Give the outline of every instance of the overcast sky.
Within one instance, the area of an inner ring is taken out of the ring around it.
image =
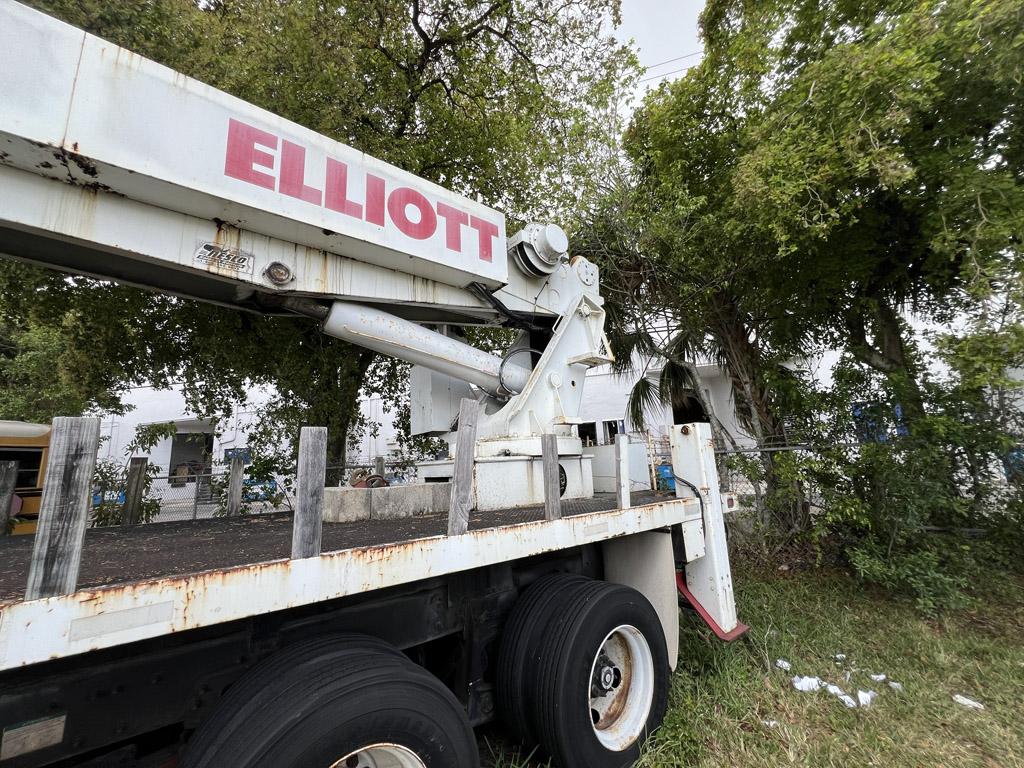
[[[623,24],[617,31],[618,37],[624,41],[633,38],[639,49],[639,58],[642,65],[649,68],[640,87],[640,96],[647,88],[657,85],[662,79],[681,76],[680,70],[697,63],[700,59],[699,52],[701,48],[697,25],[699,15],[704,6],[704,0],[622,0],[622,12]]]

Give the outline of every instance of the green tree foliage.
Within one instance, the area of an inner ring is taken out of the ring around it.
[[[644,410],[658,400],[671,405],[686,397],[702,397],[691,361],[705,357],[720,363],[730,375],[739,423],[764,446],[783,445],[787,441],[785,415],[795,413],[797,380],[784,364],[802,350],[805,339],[785,324],[790,307],[762,288],[775,261],[773,238],[750,221],[735,191],[736,168],[748,148],[750,126],[764,96],[748,85],[761,68],[724,50],[716,54],[709,36],[707,58],[684,78],[650,95],[635,116],[623,144],[631,168],[614,179],[577,234],[578,246],[602,266],[616,355],[623,366],[650,360],[662,366],[657,383],[643,376],[630,403],[631,420],[640,425]],[[777,456],[766,452],[760,456],[772,506],[764,508],[766,519],[784,531],[799,530],[805,523],[803,499],[774,493],[785,484],[776,471]],[[714,423],[719,440],[728,445],[730,436]]]
[[[556,4],[541,0],[361,0],[343,3],[266,0],[127,0],[123,2],[35,0],[40,9],[294,121],[448,187],[504,209],[515,220],[544,215],[564,215],[574,203],[574,193],[593,185],[591,158],[602,150],[609,101],[636,69],[634,54],[608,36],[607,20],[618,15],[618,0],[577,0]],[[69,278],[3,261],[0,274],[5,289],[0,318],[11,329],[39,328],[59,341],[60,349],[48,351],[53,366],[46,375],[74,385],[34,408],[4,403],[5,416],[43,418],[88,407],[114,408],[125,386],[147,380],[160,387],[181,380],[189,406],[199,415],[224,416],[250,384],[267,385],[276,391],[254,440],[266,450],[295,438],[302,424],[326,425],[330,433],[329,463],[341,464],[348,433],[359,425],[356,398],[376,360],[372,354],[320,334],[309,320],[254,316],[82,278]],[[11,377],[29,388],[37,385],[25,338],[10,357]],[[388,400],[396,403],[402,384],[385,365],[370,382]]]
[[[792,441],[791,424],[808,450],[783,457],[764,453],[755,473],[766,481],[766,520],[787,535],[817,531],[820,541],[836,541],[862,575],[916,595],[924,609],[952,600],[983,544],[962,539],[964,529],[1019,535],[1019,499],[1006,476],[1019,480],[1020,392],[1012,370],[1022,366],[1021,242],[1024,235],[1024,8],[1014,0],[709,0],[701,20],[706,58],[685,76],[649,95],[624,140],[631,167],[612,183],[577,236],[604,268],[620,357],[657,361],[668,373],[657,382],[642,380],[635,400],[666,399],[694,384],[676,373],[698,354],[721,362],[731,375],[739,420],[762,445]],[[833,382],[825,388],[792,371],[801,358],[827,349],[842,352]],[[807,499],[803,490],[811,479],[820,490]]]
[[[22,322],[11,322],[12,318],[5,318],[0,333],[0,416],[16,420],[48,422],[54,414],[63,412],[78,413],[91,406],[103,404],[110,408],[116,408],[119,404],[116,394],[102,387],[92,389],[81,386],[80,382],[65,374],[75,351],[69,348],[65,327],[37,323],[29,317]]]
[[[1022,142],[1024,138],[1024,11],[1017,2],[949,2],[799,4],[789,13],[778,9],[771,18],[774,25],[796,24],[786,39],[774,46],[761,36],[771,66],[760,84],[779,83],[751,132],[750,149],[741,160],[735,178],[737,196],[753,222],[771,234],[791,276],[781,287],[780,298],[800,308],[801,320],[820,333],[830,333],[861,362],[886,376],[912,418],[922,415],[921,362],[908,350],[900,309],[943,322],[994,291],[1008,263],[1018,271],[1024,207]],[[738,4],[720,3],[713,12],[736,15]]]

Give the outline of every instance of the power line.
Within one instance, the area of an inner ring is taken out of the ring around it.
[[[662,78],[668,77],[672,75],[682,73],[687,71],[687,70],[692,67],[688,66],[679,69],[670,71],[665,73],[645,78],[639,80],[638,83],[642,83]]]
[[[699,50],[694,52],[670,59],[651,65],[644,67],[644,71],[648,71],[657,67],[703,54],[704,50]]]

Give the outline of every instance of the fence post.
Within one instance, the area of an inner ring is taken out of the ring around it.
[[[462,398],[460,404],[458,430],[457,434],[451,490],[448,526],[448,535],[461,535],[468,530],[469,516],[472,505],[473,481],[473,472],[477,426],[480,407],[478,402],[470,398]]]
[[[18,461],[0,461],[0,536],[7,536],[11,508],[17,483]]]
[[[59,417],[53,420],[46,473],[26,590],[26,600],[72,593],[76,587],[84,538],[92,501],[92,486],[100,429],[100,419]]]
[[[377,456],[375,459],[375,474],[380,476],[384,476],[386,472],[385,459],[383,456]]]
[[[556,520],[561,518],[561,494],[559,474],[559,458],[556,434],[543,434],[541,438],[544,498],[546,520]]]
[[[192,519],[193,521],[197,519],[198,508],[201,484],[201,476],[198,474],[194,474],[194,493],[193,502]],[[187,480],[186,482],[186,488],[187,486]]]
[[[615,439],[615,451],[617,506],[621,509],[629,509],[631,505],[630,491],[631,487],[631,480],[629,460],[630,441],[627,434],[616,434]]]
[[[241,507],[243,485],[244,463],[242,457],[237,455],[232,457],[230,462],[227,501],[227,513],[229,517],[240,513]]]
[[[297,476],[297,503],[293,519],[292,560],[319,556],[321,552],[323,507],[327,457],[327,438],[328,432],[326,427],[302,427],[300,437]]]
[[[121,522],[125,526],[133,526],[139,524],[141,517],[141,507],[148,462],[148,457],[134,457],[130,459],[125,491],[125,500],[122,510]]]

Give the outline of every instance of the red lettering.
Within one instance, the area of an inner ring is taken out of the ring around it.
[[[357,218],[362,219],[362,206],[348,199],[347,194],[347,185],[348,169],[347,165],[328,157],[325,191],[325,206],[330,209]]]
[[[479,235],[479,253],[480,259],[489,262],[493,260],[492,247],[492,240],[498,236],[498,228],[495,224],[475,216],[470,216],[470,226],[478,231]]]
[[[275,186],[275,178],[271,175],[255,170],[256,165],[270,170],[274,168],[274,156],[257,148],[257,144],[276,151],[278,144],[278,138],[272,134],[231,118],[228,127],[227,147],[225,165],[225,175],[273,190]]]
[[[322,194],[320,190],[309,186],[305,184],[305,148],[284,139],[282,146],[281,157],[281,167],[279,185],[279,192],[319,206],[322,202]]]
[[[446,247],[450,250],[461,252],[462,248],[461,243],[461,226],[468,224],[469,219],[468,214],[461,210],[448,205],[442,202],[438,202],[437,207],[437,214],[445,219]]]
[[[327,156],[324,190],[306,184],[306,149],[300,145],[235,119],[229,119],[225,163],[225,175],[293,197],[384,228],[388,217],[405,236],[418,240],[427,240],[436,233],[440,216],[444,221],[446,250],[462,253],[462,227],[469,226],[478,233],[480,259],[492,263],[494,242],[499,233],[498,225],[443,202],[436,202],[436,208],[426,196],[411,187],[399,187],[388,193],[385,179],[367,172],[365,184],[365,201],[362,205],[348,197],[349,165]],[[418,217],[410,218],[409,207],[417,209]]]
[[[385,180],[371,174],[366,175],[366,221],[381,226],[385,226]]]
[[[429,201],[420,193],[410,188],[400,187],[391,192],[388,199],[388,211],[392,220],[401,232],[412,238],[421,240],[430,238],[436,230],[437,224],[435,212]],[[419,211],[418,221],[414,222],[409,219],[407,207],[411,205]]]

